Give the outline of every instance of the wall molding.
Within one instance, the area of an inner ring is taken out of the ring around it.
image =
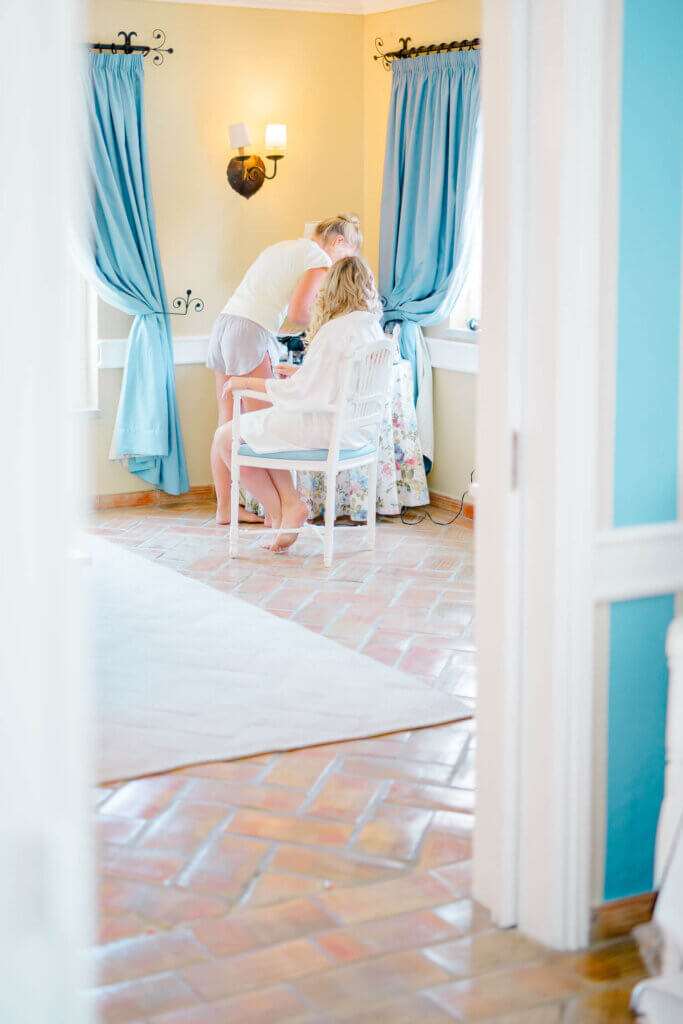
[[[435,0],[151,0],[151,2],[167,2],[200,4],[204,5],[248,8],[278,11],[301,12],[328,14],[366,15],[385,12],[411,6],[417,6],[435,2]]]
[[[479,374],[479,346],[475,343],[442,338],[426,337],[432,368],[467,374]],[[209,335],[196,336],[176,337],[173,341],[174,365],[182,365],[205,364],[209,341]],[[125,366],[125,359],[128,341],[126,337],[98,340],[98,370],[121,369]]]
[[[430,491],[430,503],[433,507],[441,509],[453,514],[457,513],[460,509],[461,504],[460,499],[456,498],[436,492]],[[475,516],[475,505],[471,502],[466,502],[463,504],[462,521],[463,525],[471,526],[474,522]]]
[[[205,364],[208,349],[209,335],[178,337],[173,339],[174,365]],[[98,344],[98,369],[124,369],[128,338],[117,338],[115,339],[99,339]]]
[[[609,602],[683,592],[683,522],[672,522],[618,528],[599,532],[596,539],[595,562],[595,597],[597,602]]]

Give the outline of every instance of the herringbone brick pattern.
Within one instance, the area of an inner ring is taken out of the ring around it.
[[[97,789],[95,820],[100,844],[99,937],[92,955],[99,985],[92,994],[104,1024],[445,1024],[454,1021],[495,1021],[501,1024],[617,1024],[628,1020],[628,992],[644,969],[630,940],[615,940],[578,956],[556,956],[514,931],[497,932],[470,896],[475,737],[472,720],[440,727],[196,767]],[[303,539],[286,555],[274,557],[253,543],[233,563],[227,558],[226,530],[213,525],[211,505],[177,503],[171,507],[102,512],[93,517],[96,532],[151,558],[412,674],[474,706],[472,535],[468,526],[379,524],[377,551],[363,553],[350,531],[340,539],[333,567],[324,570],[317,543]]]

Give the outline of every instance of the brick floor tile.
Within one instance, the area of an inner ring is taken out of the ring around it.
[[[395,666],[410,644],[411,638],[408,634],[395,633],[385,630],[377,629],[370,637],[362,648],[362,653],[391,667]]]
[[[343,923],[354,924],[394,915],[404,912],[429,908],[448,903],[452,897],[449,888],[434,876],[427,874],[414,874],[408,876],[347,889],[333,889],[318,896],[318,902]]]
[[[337,853],[303,847],[291,846],[284,844],[277,851],[269,866],[271,870],[348,885],[359,884],[386,878],[387,874],[394,875],[396,870]]]
[[[536,961],[547,959],[549,954],[543,947],[514,930],[487,932],[436,945],[425,951],[425,955],[456,977],[461,978],[475,976],[513,968]],[[470,913],[469,920],[470,927],[474,921]],[[461,924],[466,925],[464,919]]]
[[[310,1007],[287,986],[277,986],[263,991],[252,992],[208,1005],[204,1005],[152,1018],[149,1024],[297,1024],[301,1021],[310,1021]]]
[[[316,941],[335,961],[344,964],[378,955],[428,945],[453,935],[453,929],[446,921],[431,911],[414,911],[327,932],[316,936]]]
[[[419,953],[413,952],[402,952],[333,970],[329,970],[300,979],[296,986],[299,992],[319,1010],[342,1014],[351,1010],[363,1011],[374,1002],[378,1003],[448,981],[449,976]]]
[[[103,875],[141,881],[161,883],[170,881],[182,866],[183,858],[172,854],[113,845],[106,845],[100,857],[100,868]]]
[[[521,1011],[577,996],[587,985],[570,972],[549,964],[527,966],[510,971],[497,973],[493,984],[490,976],[485,975],[442,986],[431,994],[434,1000],[449,1012],[468,1021],[480,1021],[512,1011]]]
[[[471,859],[437,868],[434,873],[437,878],[448,886],[454,896],[463,896],[471,894],[472,882],[472,864]]]
[[[262,780],[269,785],[279,785],[297,789],[308,790],[317,780],[323,771],[328,767],[330,760],[329,755],[318,752],[314,749],[293,752],[281,757],[267,773]]]
[[[238,782],[251,782],[262,774],[263,770],[262,766],[254,761],[242,759],[238,760],[194,765],[180,770],[178,774],[183,776],[187,775],[193,778],[222,779]]]
[[[169,974],[122,983],[97,990],[93,995],[93,1003],[101,1024],[130,1024],[147,1019],[151,1015],[174,1010],[180,1010],[197,1005],[198,999],[187,984],[177,976]]]
[[[443,763],[455,766],[468,744],[472,729],[471,723],[466,721],[425,729],[416,730],[410,740],[406,752],[406,756],[413,760]]]
[[[224,919],[204,922],[197,926],[194,931],[199,940],[217,956],[222,957],[243,953],[262,947],[293,940],[329,928],[335,920],[322,908],[309,900],[298,899],[265,908],[234,913]]]
[[[432,828],[425,838],[420,853],[419,865],[420,870],[429,870],[443,866],[456,864],[461,861],[470,861],[472,857],[472,842],[470,837],[455,835],[453,833]]]
[[[307,878],[273,872],[266,872],[259,876],[251,887],[244,905],[246,909],[256,909],[263,906],[269,906],[289,900],[296,897],[308,896],[318,892],[323,888],[324,883],[323,879]]]
[[[422,785],[399,781],[393,783],[385,799],[390,803],[407,804],[414,807],[473,812],[474,807],[474,794],[472,790],[458,789],[454,787]]]
[[[100,886],[98,897],[101,912],[108,914],[136,915],[145,922],[164,928],[186,922],[221,916],[227,911],[229,905],[226,901],[213,896],[194,895],[169,885],[152,885],[116,878],[103,880]]]
[[[406,997],[397,1002],[393,1001],[376,1006],[369,1010],[343,1016],[344,1024],[453,1024],[453,1018],[438,1007],[426,996],[418,995]]]
[[[207,959],[208,955],[206,951],[190,932],[171,931],[139,936],[101,946],[92,951],[91,960],[99,985],[104,986],[124,981],[176,970]]]
[[[452,768],[447,765],[424,763],[404,760],[402,755],[402,760],[373,757],[346,757],[339,769],[348,774],[365,776],[365,777],[397,780],[402,779],[441,784],[446,784],[452,772]]]
[[[104,944],[135,936],[141,934],[147,927],[145,921],[134,915],[118,916],[100,915],[97,924],[97,944]]]
[[[483,1024],[561,1024],[564,1020],[564,1003],[554,1003],[515,1013],[495,1017],[495,1022],[487,1021]],[[601,1017],[600,1024],[606,1024]],[[582,1018],[580,1024],[586,1024]],[[632,1017],[627,1019],[632,1024]],[[579,1024],[577,1020],[574,1024]]]
[[[339,822],[322,822],[256,811],[245,810],[236,812],[228,827],[229,833],[311,845],[333,846],[343,846],[348,842],[353,830],[353,825]]]
[[[209,845],[198,855],[183,873],[179,881],[182,886],[193,892],[217,895],[237,899],[269,849],[269,844],[252,839],[248,839],[227,835],[222,835],[210,841]]]
[[[353,821],[362,814],[377,791],[379,785],[379,781],[356,776],[334,775],[325,784],[313,801],[306,809],[306,814],[327,818]]]
[[[563,955],[554,961],[585,979],[598,984],[643,977],[647,972],[636,942],[633,938],[627,937],[602,946],[597,949],[574,954]]]
[[[173,851],[188,854],[218,825],[230,814],[227,808],[182,799],[154,821],[139,844],[140,848]]]
[[[125,844],[131,842],[140,832],[144,828],[146,823],[144,819],[126,818],[103,815],[97,815],[94,820],[97,837],[103,842],[118,844]]]
[[[152,818],[164,810],[186,785],[185,780],[176,776],[162,775],[126,782],[112,794],[100,807],[100,811],[103,815],[135,818]]]
[[[225,780],[195,779],[189,794],[194,798],[203,801],[236,807],[247,807],[265,810],[295,813],[302,801],[302,794],[278,787],[254,784],[246,784]]]
[[[448,663],[450,656],[450,650],[432,649],[427,645],[420,643],[412,646],[402,658],[398,666],[401,671],[411,674],[438,677]]]
[[[308,974],[325,970],[330,964],[329,959],[310,941],[302,939],[237,956],[216,960],[194,966],[182,971],[182,978],[206,1000],[210,1001],[252,990],[259,989],[295,979],[302,979]]]
[[[460,788],[467,788],[474,789],[475,785],[475,751],[470,747],[464,757],[459,763],[451,779],[451,784]]]
[[[405,860],[413,857],[433,817],[431,811],[413,807],[383,804],[378,806],[368,822],[363,827],[355,840],[354,847],[365,855]]]

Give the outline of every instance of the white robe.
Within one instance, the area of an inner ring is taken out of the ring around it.
[[[278,451],[296,451],[330,448],[333,414],[304,412],[300,409],[336,404],[342,383],[344,357],[368,344],[381,341],[384,336],[377,316],[365,311],[356,311],[326,322],[312,340],[301,366],[290,378],[267,380],[266,390],[273,403],[269,408],[244,414],[241,418],[240,436],[258,455]],[[372,440],[372,428],[343,432],[341,440],[341,448],[360,448]]]

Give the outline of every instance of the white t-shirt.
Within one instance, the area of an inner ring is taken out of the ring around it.
[[[291,297],[298,282],[306,271],[316,268],[327,268],[332,265],[330,258],[318,244],[308,239],[302,238],[275,244],[265,249],[250,267],[224,309],[224,313],[246,318],[260,325],[275,335],[285,318]]]

